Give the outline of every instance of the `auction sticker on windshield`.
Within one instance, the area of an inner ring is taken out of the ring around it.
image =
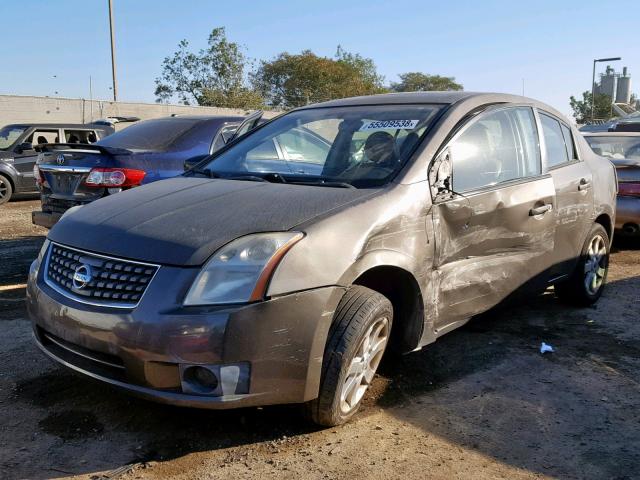
[[[360,131],[385,130],[383,129],[414,129],[420,121],[418,120],[386,120],[382,121],[369,121],[365,122],[359,130]]]

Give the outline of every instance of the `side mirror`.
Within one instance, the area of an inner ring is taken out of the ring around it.
[[[24,142],[15,147],[14,151],[17,153],[21,153],[25,151],[29,151],[34,149],[32,143],[28,142]]]
[[[439,154],[433,164],[429,175],[429,179],[431,187],[432,199],[441,201],[451,197],[452,193],[451,187],[452,173],[451,151],[448,146],[444,151]]]

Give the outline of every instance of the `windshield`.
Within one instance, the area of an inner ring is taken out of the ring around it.
[[[0,129],[0,150],[8,150],[26,130],[26,127],[7,126]]]
[[[199,120],[186,118],[162,118],[164,119],[149,120],[134,124],[101,140],[96,144],[108,147],[121,148],[132,150],[157,151],[166,151],[171,144],[187,131],[193,127]]]
[[[640,136],[587,136],[586,139],[595,153],[613,159],[629,159],[640,160]]]
[[[419,142],[438,112],[442,109],[442,105],[386,105],[372,106],[320,108],[296,111],[274,120],[200,167],[200,172],[222,177],[250,177],[255,180],[277,178],[284,182],[312,183],[330,186],[345,186],[363,188],[382,185],[390,180],[400,169]]]

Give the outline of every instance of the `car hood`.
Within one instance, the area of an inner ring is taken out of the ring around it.
[[[238,237],[252,233],[288,230],[321,214],[372,195],[376,190],[338,188],[182,177],[176,177],[133,189],[95,201],[65,215],[49,233],[49,240],[73,247],[107,255],[161,264],[188,266],[202,265],[217,249]]]

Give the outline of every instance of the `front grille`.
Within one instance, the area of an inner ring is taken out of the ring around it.
[[[154,265],[108,257],[75,249],[52,243],[48,252],[45,274],[45,280],[47,284],[59,292],[78,301],[94,305],[124,308],[132,308],[136,306],[159,267]]]
[[[79,367],[87,371],[112,379],[122,381],[126,381],[126,372],[124,364],[120,358],[114,355],[106,354],[92,350],[73,344],[53,335],[39,327],[36,327],[36,336],[43,347],[60,359],[68,363]]]

